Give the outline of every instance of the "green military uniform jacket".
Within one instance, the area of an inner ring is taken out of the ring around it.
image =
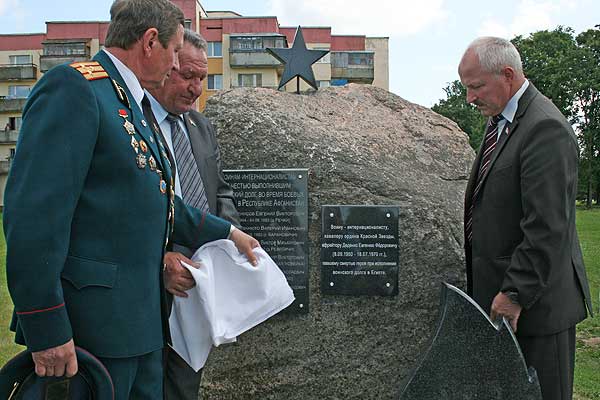
[[[64,344],[72,337],[76,343],[100,357],[130,357],[154,351],[164,346],[161,319],[161,266],[167,238],[195,249],[205,242],[228,237],[230,226],[228,222],[186,206],[171,191],[171,172],[164,151],[108,55],[102,51],[94,57],[97,62],[58,66],[44,75],[34,88],[24,109],[22,127],[6,188],[4,215],[4,225],[7,244],[7,271],[8,285],[15,307],[12,328],[17,331],[16,340],[36,351]]]

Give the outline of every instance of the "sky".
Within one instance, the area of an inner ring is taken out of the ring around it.
[[[281,26],[331,26],[333,34],[357,34],[380,37],[389,37],[390,75],[390,91],[410,101],[429,107],[445,97],[443,89],[450,82],[458,78],[457,66],[465,49],[472,40],[479,36],[490,35],[511,39],[517,35],[525,36],[540,30],[553,30],[559,25],[571,27],[578,33],[600,24],[600,0],[505,0],[501,1],[432,0],[199,0],[206,10],[230,10],[246,16],[277,16]],[[107,21],[112,0],[0,0],[0,34],[45,32],[45,21],[98,20]]]

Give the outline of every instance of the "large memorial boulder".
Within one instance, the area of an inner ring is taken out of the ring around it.
[[[261,88],[236,89],[221,92],[209,99],[205,114],[217,128],[224,167],[230,169],[309,168],[309,313],[278,315],[239,337],[237,343],[214,349],[205,368],[202,389],[204,399],[391,399],[397,397],[403,380],[407,378],[429,339],[437,317],[441,281],[465,288],[463,244],[463,196],[474,155],[466,136],[456,124],[424,107],[409,102],[387,91],[367,85],[347,85],[298,95]],[[395,297],[322,295],[320,277],[321,205],[397,205],[399,209],[399,294]]]

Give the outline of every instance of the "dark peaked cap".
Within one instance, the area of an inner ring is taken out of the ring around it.
[[[114,387],[108,371],[100,361],[84,349],[76,347],[76,353],[78,364],[78,372],[73,378],[57,377],[40,377],[35,374],[35,368],[30,351],[24,351],[18,354],[4,365],[0,371],[0,399],[23,400],[114,400]]]

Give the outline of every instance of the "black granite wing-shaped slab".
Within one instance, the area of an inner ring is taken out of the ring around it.
[[[542,400],[536,372],[533,368],[527,368],[517,341],[507,321],[503,319],[499,326],[495,325],[481,308],[466,294],[454,286],[445,283],[442,287],[440,314],[436,331],[425,353],[401,390],[399,400],[437,400],[452,399],[461,400],[478,399],[493,400],[497,399],[526,400]]]

